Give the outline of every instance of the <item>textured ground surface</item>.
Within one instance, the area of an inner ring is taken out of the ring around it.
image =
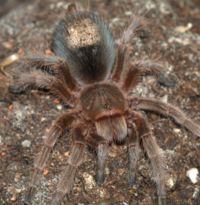
[[[180,107],[193,119],[200,123],[200,12],[200,4],[198,0],[188,1],[173,1],[167,0],[163,1],[151,0],[146,1],[132,0],[99,0],[92,2],[92,9],[98,11],[108,23],[116,38],[117,39],[133,13],[146,14],[150,24],[148,32],[141,33],[140,37],[132,41],[134,52],[132,52],[132,60],[152,56],[160,57],[163,62],[169,62],[165,72],[173,79],[170,83],[163,82],[157,83],[153,78],[148,78],[140,84],[134,94],[160,98]],[[33,165],[33,160],[41,145],[50,124],[65,109],[53,97],[38,91],[32,91],[28,94],[15,96],[7,92],[8,80],[0,72],[0,205],[21,205],[23,200]],[[156,191],[155,185],[151,180],[149,167],[142,155],[138,165],[138,170],[136,185],[129,188],[127,181],[127,163],[126,146],[112,147],[106,169],[107,177],[105,183],[99,187],[95,184],[95,158],[93,154],[88,154],[84,163],[78,172],[73,191],[69,197],[64,199],[63,204],[76,204],[83,205],[90,204],[109,205],[113,204],[122,205],[150,205],[155,204],[153,197]],[[0,63],[11,54],[36,53],[48,53],[49,44],[51,40],[51,34],[55,25],[64,14],[68,5],[68,1],[59,1],[54,0],[34,1],[9,0],[0,2]],[[162,118],[154,114],[148,113],[148,117],[159,144],[166,154],[168,168],[172,175],[173,187],[168,190],[169,204],[176,205],[195,205],[200,204],[200,182],[193,184],[186,175],[187,170],[194,167],[200,171],[200,139],[175,124],[169,118]],[[32,205],[48,205],[57,183],[59,174],[66,162],[68,155],[68,139],[64,136],[57,144],[42,178]],[[17,67],[5,67],[8,77],[11,70]]]

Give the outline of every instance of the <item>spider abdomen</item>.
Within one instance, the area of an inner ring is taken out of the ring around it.
[[[111,70],[113,66],[115,57],[114,46],[114,42],[111,34],[108,28],[101,18],[96,14],[92,12],[76,12],[71,14],[67,14],[63,20],[59,23],[54,32],[53,36],[52,49],[55,54],[65,59],[69,65],[70,73],[84,83],[92,83],[104,80],[107,76]]]
[[[89,86],[82,91],[80,98],[81,105],[84,112],[91,120],[100,120],[109,117],[118,116],[123,115],[126,109],[125,97],[117,86],[107,83],[96,83],[90,86]]]

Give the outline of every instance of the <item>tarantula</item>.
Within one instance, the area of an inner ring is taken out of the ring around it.
[[[63,135],[68,131],[72,141],[69,157],[67,161],[67,165],[61,176],[55,196],[50,204],[55,205],[60,204],[65,194],[68,194],[72,188],[76,172],[83,161],[85,151],[88,146],[95,148],[97,155],[97,172],[96,179],[98,184],[104,183],[104,173],[105,163],[109,149],[109,146],[113,143],[127,142],[129,163],[128,164],[128,180],[130,184],[134,184],[136,166],[139,155],[139,149],[143,150],[151,165],[153,176],[157,186],[158,205],[166,205],[166,196],[165,183],[166,175],[163,163],[162,153],[150,129],[146,117],[141,114],[138,110],[152,111],[162,115],[170,117],[176,122],[190,131],[195,135],[200,136],[200,126],[187,117],[180,109],[170,104],[154,99],[142,97],[137,97],[129,95],[143,76],[148,75],[159,75],[164,67],[161,63],[148,60],[138,60],[128,66],[124,66],[131,38],[146,24],[143,18],[134,16],[131,21],[130,25],[125,29],[118,44],[115,47],[113,38],[107,26],[98,14],[88,11],[80,11],[75,8],[56,26],[52,40],[52,50],[55,55],[49,56],[38,56],[26,57],[24,60],[26,64],[32,68],[29,72],[22,73],[10,88],[11,92],[18,93],[33,88],[44,88],[56,95],[66,103],[70,107],[67,111],[55,120],[50,130],[42,148],[34,163],[34,170],[31,178],[25,204],[30,203],[41,173],[58,138]]]

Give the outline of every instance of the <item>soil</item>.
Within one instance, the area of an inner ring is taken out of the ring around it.
[[[191,118],[200,124],[200,4],[199,0],[184,0],[180,1],[164,0],[160,1],[156,0],[96,0],[91,2],[91,9],[100,13],[110,27],[116,40],[119,39],[120,34],[128,23],[134,13],[138,15],[144,15],[148,20],[148,28],[139,33],[139,37],[131,39],[132,49],[130,61],[143,58],[158,58],[166,64],[165,76],[156,80],[150,77],[144,79],[133,93],[133,95],[154,97],[163,100],[179,107]],[[8,92],[8,85],[14,70],[25,71],[14,63],[8,66],[3,66],[3,71],[6,76],[0,73],[0,205],[22,205],[33,166],[33,161],[53,120],[67,109],[60,101],[42,91],[31,91],[22,95],[14,95]],[[129,186],[127,180],[127,155],[126,146],[113,146],[110,151],[106,169],[106,182],[98,187],[95,181],[95,171],[96,163],[94,153],[88,152],[84,162],[78,171],[73,190],[71,194],[63,200],[63,204],[84,205],[88,204],[109,205],[113,204],[122,205],[149,205],[156,204],[155,196],[156,187],[151,177],[151,170],[142,154],[140,158],[135,186]],[[2,72],[2,62],[12,54],[19,56],[29,54],[46,54],[50,52],[51,35],[55,26],[66,12],[70,1],[43,0],[39,1],[6,0],[8,1],[0,1],[0,63]],[[200,180],[194,184],[187,176],[187,171],[193,167],[200,171],[200,139],[182,127],[176,124],[168,118],[151,113],[147,113],[151,128],[166,157],[167,168],[170,174],[170,184],[167,191],[169,205],[195,205],[200,204]],[[49,204],[56,188],[60,172],[65,166],[69,152],[69,144],[67,136],[60,138],[53,151],[52,156],[44,171],[32,203],[34,205],[45,205]],[[87,1],[77,1],[83,5]]]

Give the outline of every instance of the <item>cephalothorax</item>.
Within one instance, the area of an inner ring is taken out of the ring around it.
[[[60,136],[65,134],[67,128],[72,138],[72,142],[69,156],[66,167],[61,176],[60,182],[57,187],[56,195],[52,200],[51,205],[59,205],[65,194],[69,193],[72,188],[76,171],[78,167],[83,161],[85,151],[88,146],[95,148],[97,152],[97,176],[96,180],[100,185],[104,180],[104,175],[105,161],[107,157],[109,146],[116,142],[126,142],[128,148],[129,166],[129,174],[128,179],[130,184],[134,183],[136,165],[138,158],[138,149],[141,149],[149,160],[152,168],[153,177],[157,185],[158,205],[166,205],[165,176],[162,155],[154,137],[153,137],[146,118],[138,110],[153,111],[172,118],[178,123],[189,130],[194,134],[200,136],[200,126],[195,123],[176,107],[155,99],[149,98],[129,96],[130,91],[134,89],[137,84],[143,75],[159,75],[163,67],[161,63],[148,60],[137,61],[127,66],[124,65],[125,58],[128,51],[128,47],[130,40],[144,24],[144,19],[134,16],[130,24],[123,33],[117,46],[115,46],[112,36],[108,28],[101,18],[97,14],[90,12],[78,11],[75,9],[58,24],[53,34],[52,49],[54,55],[46,57],[42,56],[27,57],[23,60],[27,65],[31,66],[32,70],[26,73],[19,75],[18,79],[10,88],[12,92],[18,93],[33,88],[43,88],[47,89],[61,99],[64,103],[68,104],[70,108],[55,121],[51,127],[42,149],[35,161],[33,174],[31,178],[28,193],[26,199],[27,204],[31,203],[31,199],[34,190],[40,178],[40,174],[45,166],[51,151],[57,140]]]

